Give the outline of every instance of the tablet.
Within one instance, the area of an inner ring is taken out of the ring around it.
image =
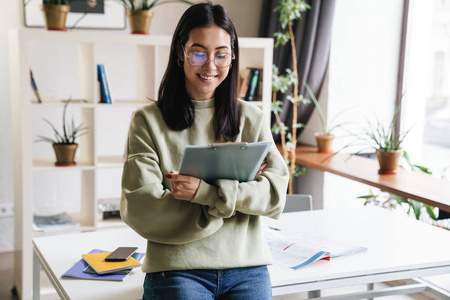
[[[209,182],[218,179],[229,179],[244,182],[253,180],[273,142],[263,142],[245,143],[234,143],[214,144],[207,146],[194,146],[190,145],[186,146],[182,160],[179,173],[182,175],[187,175],[199,178]]]

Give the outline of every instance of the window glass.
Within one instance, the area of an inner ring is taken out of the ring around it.
[[[450,173],[450,68],[450,1],[442,0],[434,0],[431,20],[431,38],[430,61],[431,65],[430,78],[431,82],[427,91],[427,96],[425,100],[425,117],[423,133],[422,165],[432,168],[435,175],[440,177]]]

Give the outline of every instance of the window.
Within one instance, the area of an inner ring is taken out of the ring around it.
[[[413,128],[415,138],[408,142],[407,149],[413,149],[413,163],[422,165],[431,168],[435,176],[441,177],[450,175],[450,1],[440,0],[429,1],[428,0],[411,1],[411,7],[409,18],[407,52],[406,71],[405,89],[408,94],[403,114],[406,120],[404,128]],[[416,106],[415,110],[410,106]],[[421,84],[412,84],[416,82]]]

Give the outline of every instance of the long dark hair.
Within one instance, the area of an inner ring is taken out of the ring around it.
[[[239,133],[240,117],[240,109],[237,98],[237,85],[239,73],[239,49],[237,36],[235,28],[229,16],[223,7],[219,5],[214,5],[210,2],[206,3],[201,3],[191,6],[182,16],[175,30],[172,41],[168,65],[159,88],[158,99],[158,105],[166,123],[171,129],[179,131],[190,127],[194,123],[195,117],[195,110],[193,104],[186,91],[184,69],[177,64],[178,57],[183,55],[183,51],[180,45],[185,45],[189,38],[189,34],[193,29],[201,27],[207,27],[215,25],[223,29],[230,35],[231,41],[231,50],[235,57],[233,61],[232,66],[227,76],[221,84],[215,89],[215,111],[213,123],[214,127],[216,140],[222,139],[226,141],[234,141]]]

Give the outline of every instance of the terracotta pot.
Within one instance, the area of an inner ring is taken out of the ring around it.
[[[44,12],[45,28],[48,30],[53,30],[66,31],[65,24],[67,15],[70,10],[70,5],[46,4],[42,4],[40,9]]]
[[[399,149],[401,150],[387,151],[382,151],[376,150],[376,156],[377,156],[380,168],[378,172],[380,174],[395,174],[398,166],[399,160],[403,153],[403,150]]]
[[[318,150],[319,153],[333,153],[332,148],[332,144],[334,137],[334,135],[324,135],[321,133],[315,133],[315,137],[317,142]]]
[[[75,155],[78,145],[79,144],[53,144],[53,146],[55,153],[57,161],[55,163],[56,166],[72,166],[76,165],[76,162],[74,161]]]
[[[127,10],[127,12],[126,12],[128,16],[132,34],[149,34],[149,29],[151,20],[153,16],[153,11],[147,10],[137,10],[135,11],[131,10]]]

